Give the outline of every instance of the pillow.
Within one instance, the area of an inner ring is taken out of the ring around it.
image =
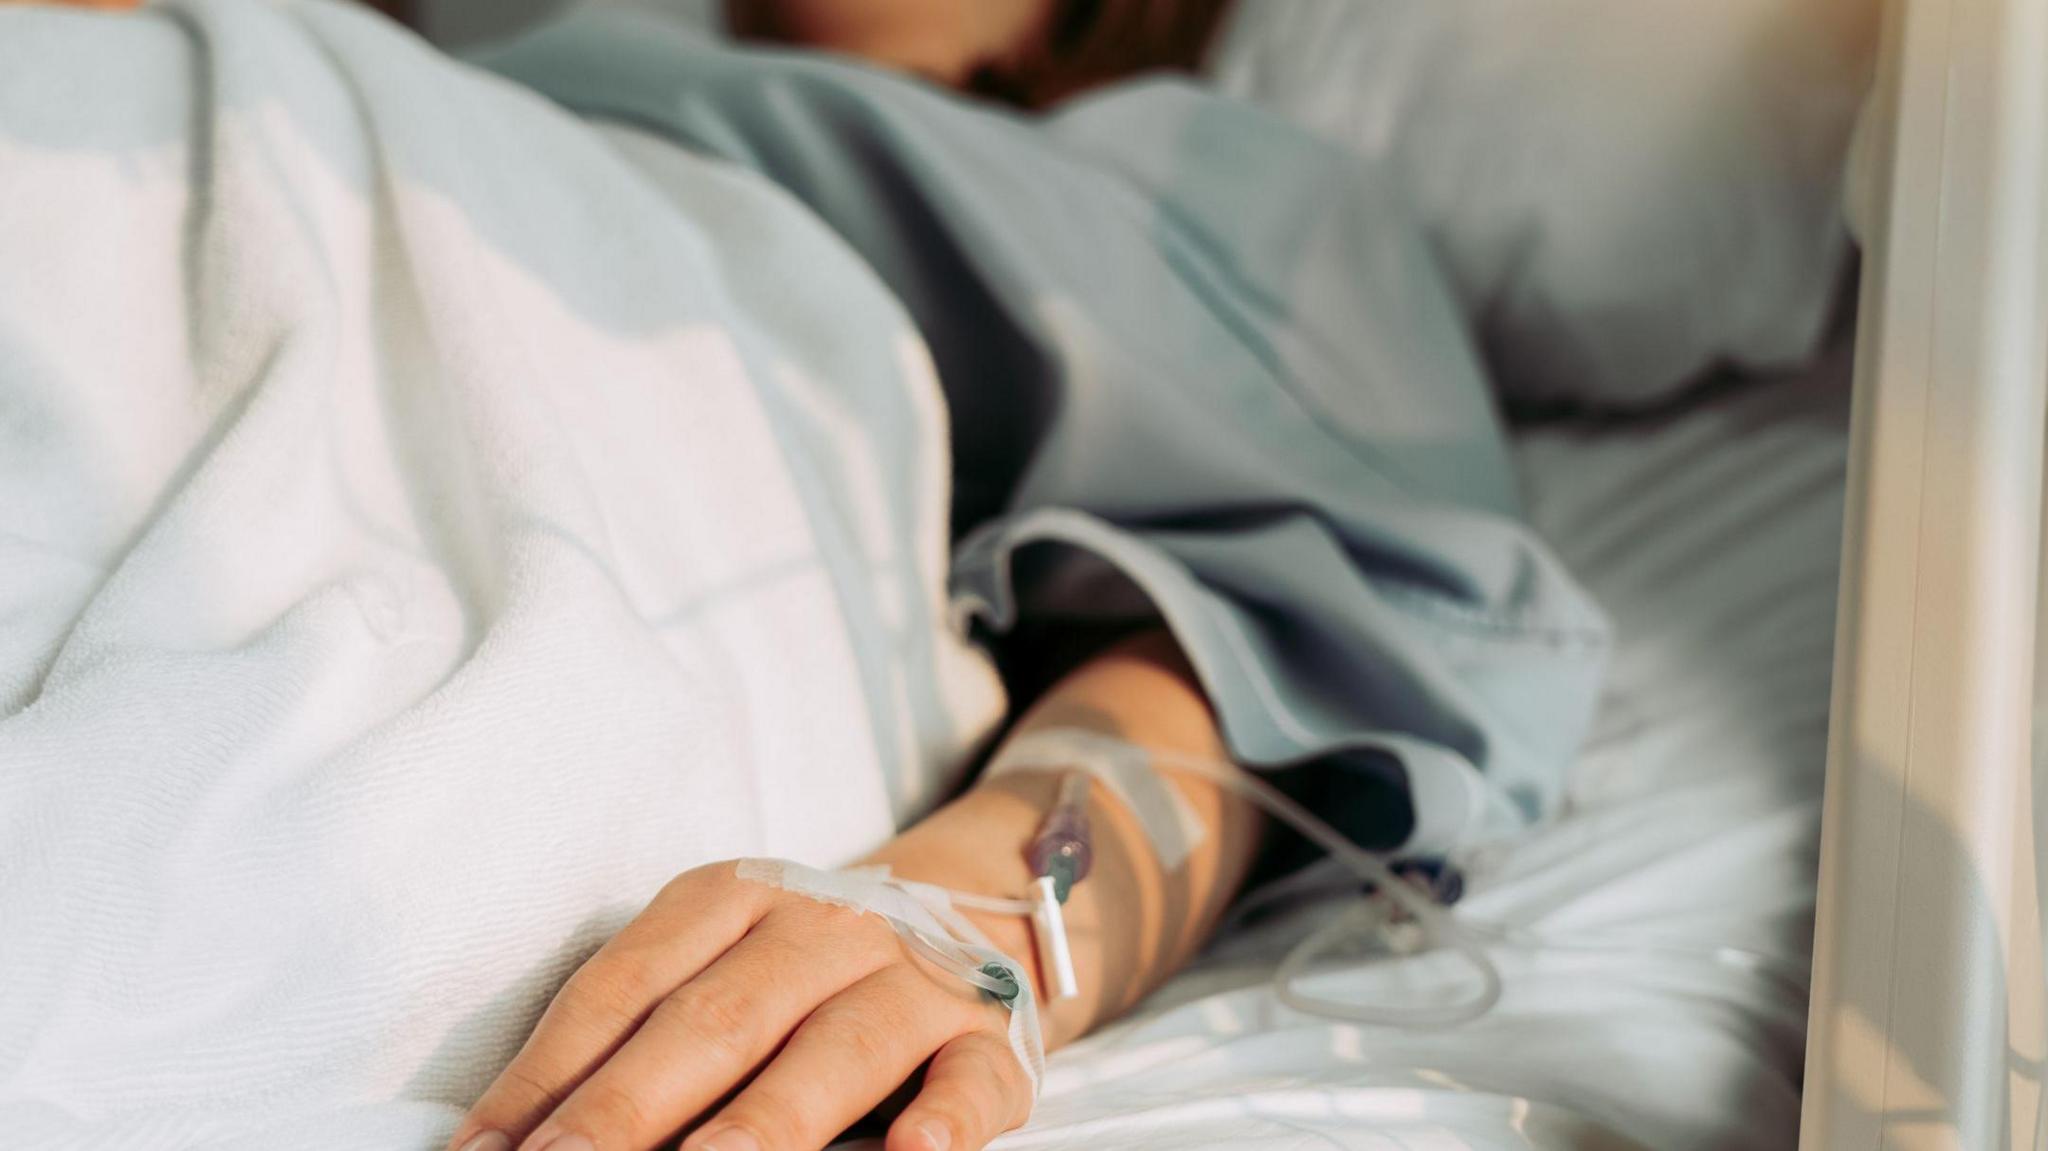
[[[1205,67],[1222,89],[1271,107],[1361,153],[1393,163],[1447,267],[1509,406],[1639,406],[1666,396],[1719,362],[1758,368],[1789,366],[1810,356],[1824,332],[1848,243],[1839,208],[1844,151],[1873,67],[1877,17],[1875,0],[1237,0]]]

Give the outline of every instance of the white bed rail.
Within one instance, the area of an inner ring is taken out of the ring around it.
[[[2043,507],[2044,392],[2048,383],[2048,0],[1891,0],[1865,157],[1870,165],[1850,481],[1823,834],[1801,1149],[2042,1148],[2042,1065],[2047,1053],[2033,756],[2034,675]]]

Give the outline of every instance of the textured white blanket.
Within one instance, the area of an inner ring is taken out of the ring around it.
[[[764,853],[829,864],[858,853],[928,804],[1001,706],[995,677],[942,621],[946,445],[925,352],[891,298],[834,238],[762,182],[677,156],[657,187],[601,136],[527,93],[439,58],[385,22],[343,7],[173,0],[121,18],[33,8],[0,12],[0,1133],[10,1148],[431,1146],[516,1046],[560,978],[674,872],[713,858]]]

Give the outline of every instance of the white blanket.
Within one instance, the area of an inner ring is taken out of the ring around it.
[[[0,921],[0,1141],[17,1148],[432,1146],[510,1054],[564,974],[679,869],[754,852],[836,864],[878,841],[929,803],[1001,709],[993,673],[942,621],[946,460],[938,398],[923,349],[892,299],[833,237],[761,181],[677,157],[697,178],[652,188],[598,136],[528,93],[447,62],[384,22],[346,7],[177,2],[118,17],[33,8],[0,12]]]

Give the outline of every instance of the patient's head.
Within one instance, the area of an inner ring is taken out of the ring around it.
[[[1033,107],[1043,106],[1087,87],[1144,70],[1195,68],[1229,0],[727,0],[728,21],[736,35],[834,50],[924,76],[945,85]]]

